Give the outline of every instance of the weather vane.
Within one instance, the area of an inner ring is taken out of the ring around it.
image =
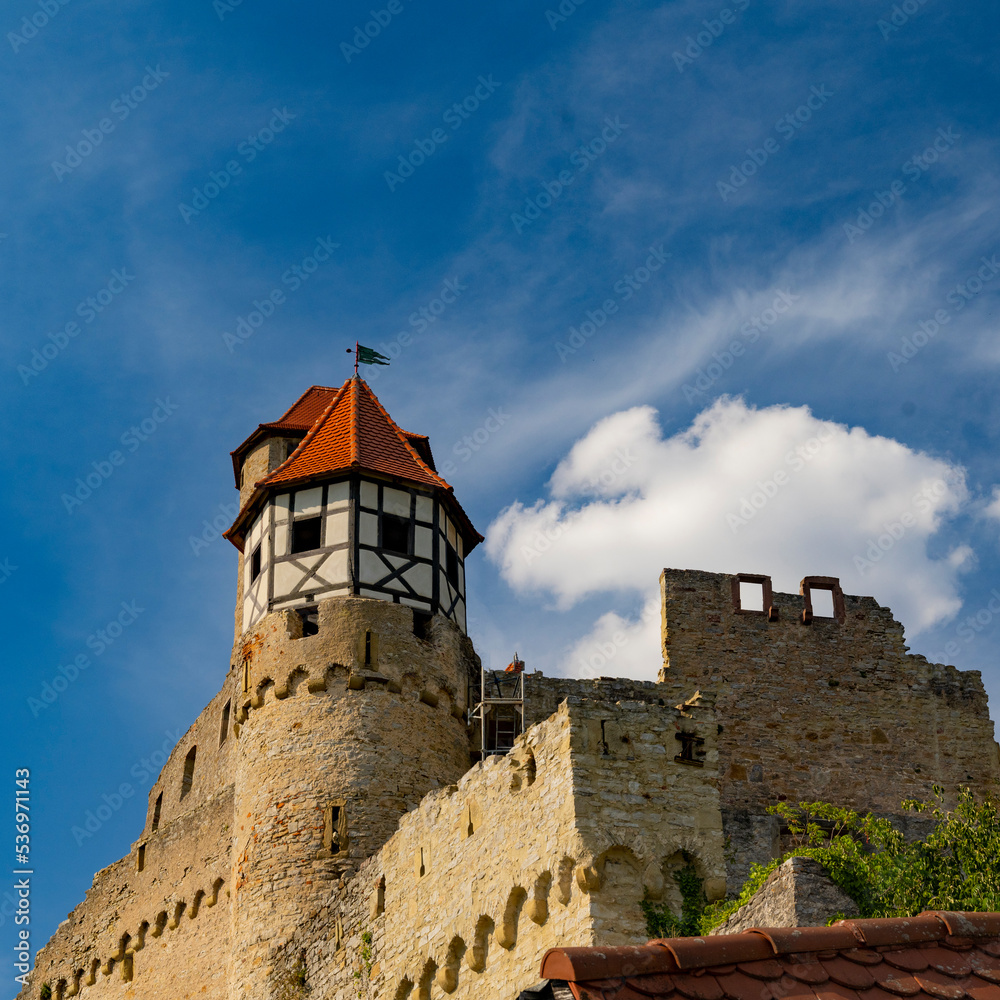
[[[345,353],[355,353],[354,373],[357,378],[359,363],[370,365],[388,365],[391,361],[386,356],[371,348],[363,346],[356,342],[355,349],[347,348]]]

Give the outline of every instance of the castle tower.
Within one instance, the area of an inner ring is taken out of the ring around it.
[[[295,928],[334,897],[342,880],[392,835],[402,814],[415,807],[429,790],[456,782],[470,767],[470,747],[465,721],[471,683],[478,681],[478,660],[466,635],[464,558],[481,539],[444,480],[437,474],[427,438],[400,430],[362,379],[355,376],[338,389],[311,387],[278,422],[261,425],[233,455],[242,508],[227,536],[240,551],[236,641],[232,661],[236,746],[231,890],[232,997],[270,997],[281,992],[270,965]]]

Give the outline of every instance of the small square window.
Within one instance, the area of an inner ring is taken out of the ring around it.
[[[459,582],[458,561],[458,557],[454,548],[450,544],[446,546],[446,572],[447,578],[453,587],[458,588]]]
[[[297,613],[301,619],[302,623],[302,638],[317,635],[319,631],[318,609],[314,604],[308,607],[297,609]]]
[[[251,556],[250,563],[250,580],[251,584],[255,582],[260,575],[261,569],[261,547],[258,543]]]
[[[321,522],[321,517],[304,518],[293,521],[292,528],[291,552],[295,554],[320,548]]]
[[[382,513],[382,550],[408,556],[409,552],[410,520],[394,515]]]

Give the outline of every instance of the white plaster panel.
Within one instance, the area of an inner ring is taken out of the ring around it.
[[[279,516],[287,517],[290,509],[291,494],[287,493],[277,494],[274,500],[274,504]]]
[[[431,558],[433,549],[432,545],[433,539],[433,534],[432,529],[418,526],[414,526],[414,555],[424,558]]]
[[[467,631],[466,610],[464,601],[460,600],[456,605],[456,620],[463,633]]]
[[[416,497],[415,511],[417,520],[428,522],[433,522],[433,503],[432,498],[418,494]]]
[[[336,585],[348,582],[348,550],[340,550],[327,556],[318,574],[320,578],[328,584]]]
[[[327,488],[327,511],[346,509],[349,505],[350,489],[347,481],[330,484]]]
[[[368,597],[383,600],[387,599],[385,594],[365,588],[359,588],[360,596]]]
[[[455,526],[450,517],[447,521],[447,536],[450,543],[457,549],[457,534]]]
[[[348,511],[344,510],[337,513],[329,514],[326,519],[326,545],[330,546],[348,542],[349,516]],[[363,517],[372,515],[362,515]]]
[[[303,571],[296,567],[292,561],[275,563],[273,576],[274,580],[274,594],[276,598],[290,595],[300,583],[305,575]]]
[[[456,550],[459,556],[464,559],[464,543],[461,535],[457,535],[456,542]]]
[[[377,485],[368,481],[362,480],[360,484],[360,501],[362,506],[369,507],[373,509],[377,509]]]
[[[394,569],[398,569],[407,564],[409,560],[405,557],[393,555],[388,553],[382,553],[383,557]]]
[[[378,542],[378,520],[377,515],[360,512],[359,537],[360,542],[367,545],[376,546]]]
[[[383,584],[387,589],[403,592],[408,592],[406,586],[400,580],[393,578],[395,579],[390,580]]]
[[[398,516],[409,518],[410,514],[410,495],[404,492],[394,488],[385,486],[383,489],[383,509],[388,512]]]
[[[416,592],[422,596],[432,597],[432,590],[433,582],[432,569],[429,564],[417,564],[406,571],[403,575],[405,579]]]
[[[367,550],[361,550],[359,558],[359,582],[372,584],[377,582],[385,575],[386,571],[385,566],[376,554]]]
[[[319,513],[321,508],[322,500],[322,487],[314,487],[304,490],[300,490],[295,493],[294,504],[294,510],[296,514],[306,514]]]
[[[460,593],[464,594],[465,590],[464,565],[461,561],[459,561],[458,568],[458,589]]]
[[[278,523],[275,527],[275,532],[274,536],[275,542],[275,551],[276,555],[284,555],[288,554],[289,540],[289,531],[287,523]]]
[[[426,611],[430,611],[430,606],[429,602],[419,600],[404,596],[400,598],[400,603],[404,604],[419,610]]]

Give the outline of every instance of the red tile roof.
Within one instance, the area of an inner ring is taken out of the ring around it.
[[[929,911],[912,918],[841,921],[830,927],[794,928],[756,928],[741,934],[655,940],[641,946],[550,949],[542,959],[541,977],[567,985],[576,1000],[816,1000],[894,1000],[911,997],[939,1000],[1000,1000],[1000,914]]]
[[[451,490],[450,485],[424,461],[409,437],[391,418],[366,383],[361,378],[351,378],[337,391],[297,448],[286,461],[258,484],[262,486],[294,483],[320,475],[356,468],[382,473],[418,484]],[[288,418],[296,408],[305,406],[303,397],[282,419]]]
[[[242,550],[244,529],[254,511],[270,488],[290,487],[350,470],[366,471],[443,491],[465,539],[467,553],[483,540],[454,496],[453,489],[436,471],[427,436],[403,431],[392,419],[364,380],[354,376],[338,388],[314,386],[307,390],[278,421],[262,424],[232,455],[239,488],[240,467],[246,452],[271,431],[307,432],[285,462],[255,484],[255,490],[225,536]]]

